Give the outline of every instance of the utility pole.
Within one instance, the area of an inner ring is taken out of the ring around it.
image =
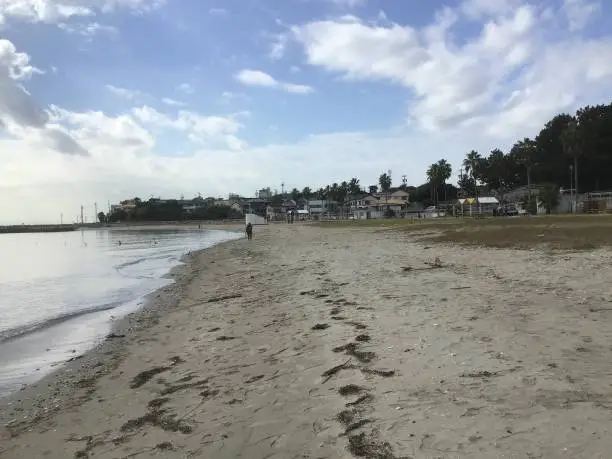
[[[98,207],[97,203],[94,203],[94,221],[98,221]]]
[[[84,207],[85,206],[81,205],[80,210],[80,218],[81,226],[84,222]]]
[[[63,225],[63,213],[60,213],[60,224]]]
[[[573,187],[575,186],[575,182],[573,183],[572,184],[573,178],[574,167],[571,163],[569,167],[570,188],[570,199],[571,213],[575,213],[576,204],[574,200],[574,191]]]

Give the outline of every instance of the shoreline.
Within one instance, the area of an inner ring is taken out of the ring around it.
[[[11,459],[87,457],[101,459],[134,457],[287,459],[291,457],[388,459],[446,457],[484,459],[499,457],[604,458],[612,443],[608,430],[612,393],[609,382],[610,302],[609,250],[554,254],[544,251],[495,250],[439,244],[424,245],[401,233],[371,229],[323,229],[308,225],[275,225],[256,229],[254,241],[235,240],[194,255],[175,289],[169,288],[153,299],[161,308],[125,335],[104,345],[106,364],[76,361],[61,380],[76,394],[69,405],[56,407],[53,413],[32,421],[33,411],[19,413],[29,418],[0,433],[1,457]],[[49,404],[57,387],[46,388]]]
[[[179,264],[171,268],[162,278],[171,279],[171,283],[149,293],[141,298],[142,305],[136,310],[112,323],[108,334],[102,342],[83,353],[67,360],[56,369],[39,380],[11,394],[0,398],[0,439],[4,438],[2,434],[3,427],[19,433],[36,418],[38,422],[53,416],[54,413],[77,403],[78,396],[83,388],[65,383],[74,378],[70,375],[77,375],[79,380],[94,380],[113,370],[121,361],[121,351],[126,345],[124,337],[132,333],[146,330],[155,324],[159,317],[177,305],[181,297],[181,292],[198,274],[201,268],[199,262],[207,253],[221,246],[238,242],[241,239],[232,239],[183,255]],[[207,228],[231,231],[226,228]],[[3,450],[0,442],[0,456]],[[22,420],[26,416],[25,424]]]

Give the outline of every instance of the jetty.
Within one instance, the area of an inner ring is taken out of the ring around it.
[[[17,233],[37,233],[58,232],[62,232],[75,231],[77,228],[77,226],[73,224],[53,225],[18,225],[0,226],[0,234]]]

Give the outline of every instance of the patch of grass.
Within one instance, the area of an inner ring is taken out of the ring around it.
[[[544,215],[519,217],[457,218],[449,217],[416,221],[411,223],[409,219],[390,219],[330,222],[322,223],[318,226],[330,228],[365,228],[400,231],[415,237],[424,242],[435,242],[482,246],[486,247],[527,249],[535,247],[556,250],[591,250],[601,247],[612,246],[612,215],[566,214],[568,215]]]
[[[433,242],[444,242],[500,248],[512,248],[527,249],[535,247],[546,248],[554,250],[589,250],[612,245],[612,218],[607,215],[580,215],[578,216],[547,216],[508,218],[497,218],[466,221],[440,228],[438,234],[434,234],[424,237]]]

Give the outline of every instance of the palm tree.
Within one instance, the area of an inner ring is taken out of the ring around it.
[[[511,150],[510,154],[516,157],[517,163],[524,165],[526,169],[527,179],[527,184],[530,197],[531,195],[531,170],[536,165],[535,161],[535,157],[537,150],[536,142],[528,138],[524,138],[524,139],[515,143]]]
[[[444,194],[445,202],[447,199],[446,181],[451,177],[452,173],[452,168],[450,164],[445,159],[441,159],[436,163],[441,184],[444,186]]]
[[[392,180],[390,175],[386,173],[384,173],[379,176],[379,180],[380,188],[383,193],[388,194],[392,184]]]
[[[466,156],[462,164],[467,174],[468,174],[475,178],[475,172],[478,168],[479,163],[483,160],[481,156],[476,150],[471,150]]]
[[[430,184],[432,192],[432,198],[436,206],[437,204],[437,189],[440,183],[441,177],[440,167],[439,163],[435,163],[430,165],[426,172],[428,180]]]
[[[356,195],[360,193],[361,191],[360,183],[358,178],[352,178],[349,183],[348,185],[349,193],[352,195]]]
[[[478,199],[478,181],[480,178],[480,171],[482,163],[482,157],[477,151],[473,150],[466,155],[466,157],[463,162],[463,166],[466,170],[466,174],[471,175],[474,184],[475,198]]]
[[[573,159],[574,185],[575,193],[576,197],[578,193],[578,158],[582,155],[581,135],[579,123],[574,119],[572,119],[563,131],[561,137],[564,153],[568,156]]]

